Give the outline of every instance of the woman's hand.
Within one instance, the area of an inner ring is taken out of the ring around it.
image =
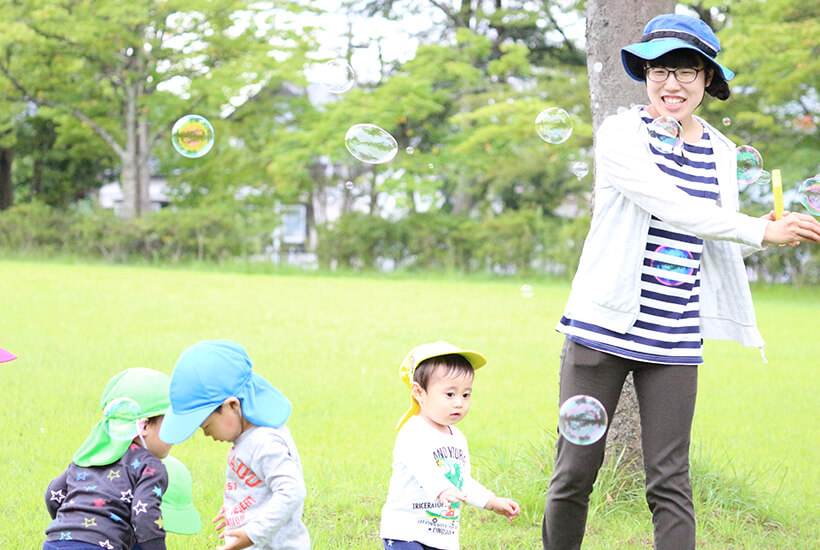
[[[789,212],[784,212],[782,217],[778,220],[774,219],[774,213],[773,211],[761,218],[771,220],[765,230],[763,242],[774,244],[790,244],[795,247],[801,242],[816,242],[820,243],[820,222],[811,216],[805,214]]]

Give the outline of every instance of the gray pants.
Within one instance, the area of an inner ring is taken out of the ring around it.
[[[625,378],[632,371],[636,395],[639,403],[643,453],[646,476],[646,498],[653,517],[655,545],[656,550],[690,550],[695,548],[695,520],[689,472],[689,444],[697,387],[697,366],[662,365],[629,360],[591,349],[566,339],[562,353],[560,376],[560,403],[575,395],[589,395],[598,399],[605,407],[609,418],[614,414]],[[542,531],[544,550],[580,550],[584,534],[590,493],[604,457],[605,437],[593,445],[574,445],[559,435],[556,447],[555,469],[549,485]]]

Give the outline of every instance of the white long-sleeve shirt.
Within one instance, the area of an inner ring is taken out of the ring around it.
[[[459,550],[459,536],[460,503],[453,505],[443,505],[436,498],[446,489],[457,488],[466,495],[468,503],[483,508],[494,494],[471,477],[469,452],[466,437],[454,426],[450,426],[451,434],[445,434],[432,427],[421,416],[417,415],[410,418],[399,432],[396,438],[393,455],[393,470],[386,502],[382,510],[381,519],[380,538],[413,541],[444,550]]]
[[[283,426],[279,428],[263,427],[251,427],[237,438],[229,453],[223,502],[227,525],[226,529],[243,529],[254,544],[250,548],[261,550],[310,550],[310,536],[302,521],[302,515],[306,491],[299,456],[294,442],[287,427]]]

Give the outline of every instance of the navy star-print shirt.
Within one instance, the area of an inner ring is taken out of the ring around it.
[[[165,550],[165,537],[160,508],[161,501],[168,484],[167,472],[161,460],[139,445],[133,444],[117,462],[104,466],[81,467],[73,463],[58,477],[51,482],[45,494],[46,506],[53,520],[46,529],[47,541],[71,540],[86,542],[98,547],[113,550],[128,549],[137,543],[145,550]]]

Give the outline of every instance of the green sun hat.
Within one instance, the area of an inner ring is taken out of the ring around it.
[[[169,455],[163,461],[168,474],[168,488],[162,497],[161,508],[164,529],[169,532],[187,535],[192,535],[200,532],[202,524],[200,516],[192,503],[192,494],[193,482],[191,474],[185,465],[178,459]]]
[[[73,462],[82,467],[108,465],[120,459],[125,453],[136,435],[138,420],[165,414],[170,406],[169,394],[170,376],[155,370],[140,367],[127,369],[113,376],[104,389],[100,402],[103,417],[94,427],[86,440],[73,456]]]

